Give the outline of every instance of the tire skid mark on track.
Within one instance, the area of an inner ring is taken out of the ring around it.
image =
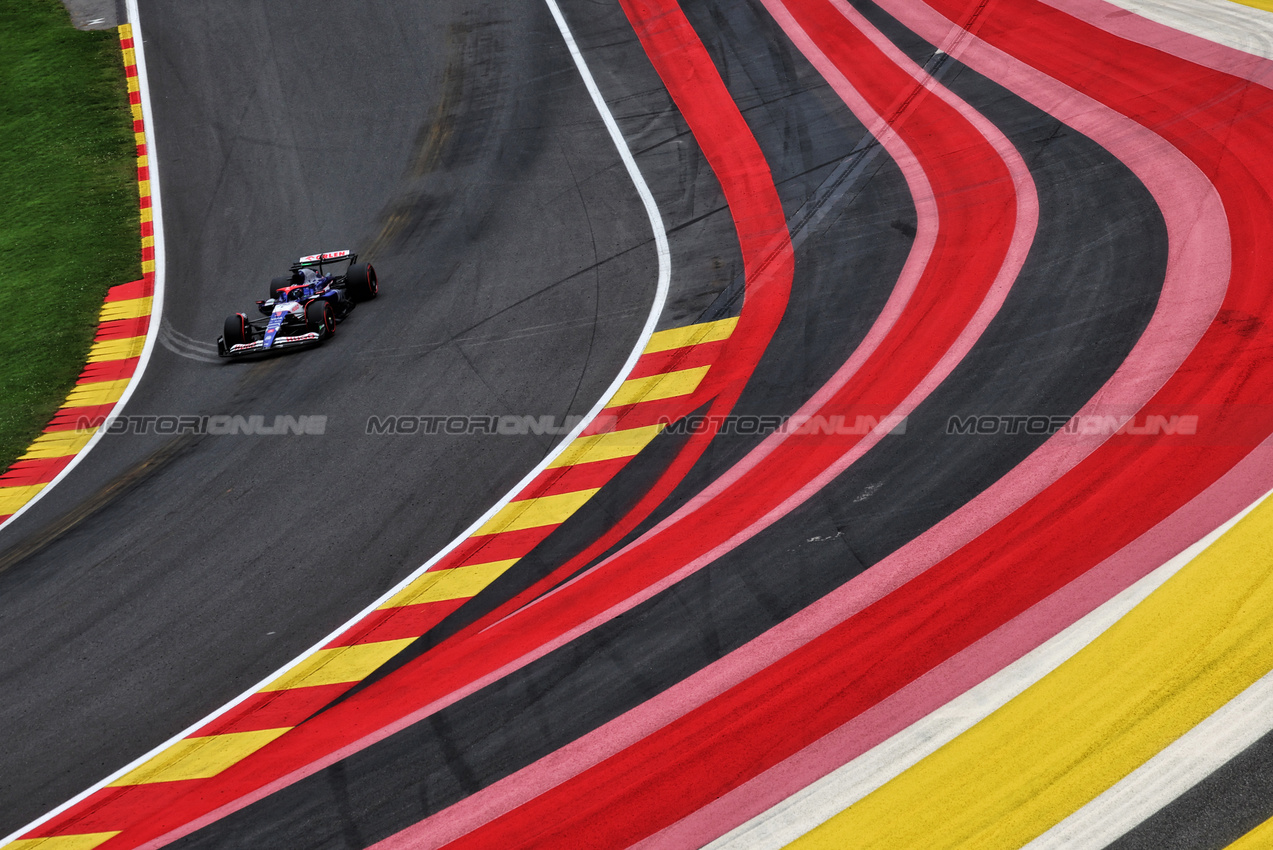
[[[588,822],[589,840],[594,840],[596,825],[601,820],[598,811],[606,808],[607,814],[604,819],[608,828],[619,832],[607,832],[609,842],[631,842],[642,836],[636,832],[628,832],[624,829],[643,830],[650,827],[651,819],[664,817],[659,809],[677,808],[683,813],[686,806],[692,810],[695,800],[702,804],[701,795],[716,793],[706,790],[710,785],[701,774],[706,761],[687,758],[696,765],[689,765],[678,756],[677,768],[691,775],[678,789],[659,801],[652,801],[634,778],[645,774],[638,767],[626,772],[621,766],[605,772],[604,776],[590,774],[603,769],[604,765],[567,782],[548,794],[492,823],[465,836],[456,845],[470,843],[530,841],[525,836],[536,835],[541,840],[550,840],[536,825],[544,823],[543,812],[572,812],[567,824],[551,835],[551,841],[570,843],[577,840],[583,840],[582,834],[572,831]],[[938,357],[939,363],[907,401],[914,404],[931,390],[958,361],[979,335],[996,311],[1022,262],[1033,236],[1033,223],[1037,218],[1037,202],[1033,197],[1033,187],[1023,165],[1010,144],[982,119],[977,116],[967,123],[964,138],[965,144],[969,144],[967,137],[980,138],[980,144],[987,150],[990,161],[998,161],[1001,156],[1016,166],[1003,165],[1003,180],[1011,175],[1011,184],[1021,206],[1019,217],[1020,226],[1011,231],[1013,239],[1011,251],[1004,240],[1003,253],[999,259],[990,264],[991,272],[981,279],[979,284],[969,283],[968,287],[977,300],[972,303],[980,307],[980,311],[970,308],[969,313],[976,317],[965,319],[967,326],[961,325],[962,332],[957,341],[952,342],[945,359]],[[912,84],[888,89],[886,84],[872,92],[878,102],[867,109],[872,113],[884,111],[900,124],[894,129],[901,134],[920,132],[905,122],[916,120],[916,116],[905,111],[914,103],[916,109],[933,107],[932,100],[915,97],[914,83],[919,80],[921,92],[928,84],[919,69],[894,50],[884,62],[897,62],[898,72],[906,75]],[[788,446],[786,461],[781,462],[784,453],[779,451],[768,454],[759,462],[775,464],[783,469],[780,475],[738,489],[749,493],[764,492],[769,494],[791,484],[777,482],[801,474],[794,471],[807,464],[804,457],[791,457],[798,449]],[[684,538],[694,538],[698,535],[718,539],[721,534],[719,526],[738,522],[736,512],[721,505],[712,505],[714,527],[710,530],[699,528],[685,534]],[[661,589],[685,574],[687,570],[702,566],[713,559],[719,549],[729,546],[734,541],[730,540],[692,562],[689,567],[676,572],[654,588]],[[860,109],[865,100],[844,82],[839,88],[842,95]],[[641,817],[626,818],[618,817],[614,812],[627,806],[638,807],[642,810]],[[825,405],[827,397],[834,399],[837,390],[843,391],[842,387],[831,386],[815,397],[815,402]],[[678,752],[678,746],[690,751],[696,746],[679,737],[677,743],[669,748],[659,749],[659,753]],[[811,494],[836,473],[828,471],[824,478],[813,476],[816,483],[808,485],[807,493]],[[846,383],[855,374],[859,361],[852,360],[841,373]],[[841,451],[841,459],[848,457],[850,462],[864,450],[854,451],[851,447],[846,453],[841,444],[830,447]],[[420,841],[425,829],[423,823],[418,830],[409,830],[410,840],[404,832],[403,841]],[[863,117],[864,123],[875,128],[877,135],[884,137],[893,130],[879,130],[879,121]],[[615,740],[617,729],[606,729],[612,741],[602,744],[600,756],[604,756]],[[951,101],[958,101],[943,91],[940,104],[955,114],[960,114],[950,107]],[[959,192],[946,185],[947,193],[937,192],[938,197],[948,201]],[[832,76],[827,63],[820,63],[816,57],[811,57],[825,76]],[[665,550],[655,553],[644,553],[647,558],[671,559]],[[815,406],[811,403],[807,411],[835,411],[831,406]],[[995,186],[994,180],[982,178],[981,186]],[[840,71],[845,71],[850,64],[843,60],[838,64]],[[928,153],[940,161],[940,155],[930,148]],[[681,538],[672,538],[672,546],[680,545]],[[888,49],[878,40],[873,43],[878,48]],[[860,49],[855,54],[859,63],[863,54]],[[745,526],[740,534],[747,534],[751,527]],[[572,765],[571,770],[576,770],[583,765]],[[824,33],[829,28],[822,26],[819,31]],[[897,95],[898,88],[907,93]],[[966,121],[966,118],[957,118],[953,121]],[[636,568],[633,562],[627,569]],[[976,280],[975,273],[969,280]],[[598,794],[598,788],[606,790]],[[904,115],[907,121],[899,120]],[[594,592],[602,592],[598,587]]]
[[[713,144],[703,146],[710,163],[730,179],[722,180],[732,210],[747,210],[747,215],[734,214],[744,256],[753,269],[742,313],[729,337],[719,341],[720,355],[694,394],[726,412],[737,397],[781,318],[791,283],[792,257],[782,210],[764,160],[728,96],[714,102],[706,94],[686,88],[684,78],[676,83],[677,90],[700,111],[686,115],[697,133],[712,133]],[[328,718],[352,709],[359,717],[370,718],[357,698],[331,708],[222,773],[196,797],[188,794],[179,804],[165,803],[163,813],[113,839],[107,847],[159,846],[320,768],[340,757],[341,750],[326,758],[314,756],[315,752],[328,749]],[[372,702],[383,709],[373,716],[381,718],[417,707],[419,698],[410,696],[408,707]],[[670,58],[678,55],[681,33],[656,32],[657,37],[672,38],[663,53]],[[486,536],[496,540],[513,534],[546,535],[551,527],[534,527]],[[648,402],[632,404],[634,418],[648,417]],[[698,62],[704,71],[712,66],[700,44]],[[324,740],[315,750],[313,738],[293,743],[302,732]],[[335,722],[341,736],[354,729],[339,721]],[[720,129],[721,123],[743,133],[732,136]],[[391,733],[391,729],[372,732],[372,739]],[[372,743],[369,737],[353,745],[361,747]],[[262,787],[270,776],[282,777]],[[744,136],[751,144],[738,144]],[[684,408],[678,416],[695,408]]]
[[[1011,272],[1009,272],[1008,276],[1010,280],[1011,278]],[[1028,241],[1029,239],[1026,239],[1026,243]],[[1020,252],[1023,254],[1023,251]]]
[[[709,374],[699,397],[709,402],[702,416],[707,427],[694,430],[668,466],[643,495],[599,537],[567,561],[494,610],[460,630],[448,640],[452,643],[468,638],[530,604],[591,565],[642,523],[678,486],[702,456],[719,430],[719,425],[732,411],[773,337],[785,312],[794,273],[793,235],[785,219],[768,164],[701,42],[678,6],[668,6],[669,14],[655,22],[646,7],[623,1],[623,9],[670,94],[685,118],[713,170],[720,176],[727,203],[733,216],[745,268],[736,292],[724,294],[710,316],[728,314],[741,294],[743,302],[735,330],[718,357],[718,368]],[[686,407],[682,415],[697,408]]]
[[[1172,248],[1162,294],[1153,319],[1119,369],[1078,415],[1100,415],[1103,411],[1140,409],[1183,361],[1221,305],[1227,282],[1227,223],[1215,191],[1196,167],[1152,134],[1088,98],[1008,58],[920,7],[887,0],[882,4],[904,24],[955,58],[1011,87],[1027,99],[1099,142],[1132,168],[1156,198],[1166,217]],[[1215,509],[1182,511],[1138,542],[1139,548],[1120,553],[1001,630],[1001,635],[977,645],[908,686],[773,771],[693,814],[674,829],[706,840],[735,825],[926,715],[1124,588],[1233,515],[1263,490],[1257,464],[1247,465],[1237,482],[1250,481],[1237,500],[1225,499]],[[1060,433],[973,501],[833,595],[782,626],[787,641],[801,643],[898,588],[1004,518],[1100,446],[1102,438]],[[765,656],[767,643],[759,642],[747,654]],[[809,633],[798,623],[807,618]],[[812,624],[825,616],[823,628]]]
[[[156,258],[154,212],[143,102],[132,29],[128,23],[118,27],[136,146],[138,191],[139,195],[142,279],[111,287],[104,300],[95,337],[76,385],[40,435],[0,477],[0,531],[67,474],[76,462],[96,445],[113,414],[122,408],[145,367],[154,336],[150,331],[152,313],[156,313]]]
[[[550,465],[464,543],[316,652],[228,712],[146,760],[47,824],[41,832],[114,836],[122,830],[98,830],[97,825],[127,826],[173,804],[173,797],[195,792],[200,780],[209,779],[251,755],[350,691],[466,600],[476,595],[572,514],[662,430],[663,424],[626,427],[630,421],[674,422],[703,402],[696,381],[675,380],[682,360],[710,360],[701,370],[705,374],[733,330],[737,320],[728,319],[654,333],[634,371],[641,377],[627,379],[612,398],[620,404],[608,406]],[[561,497],[569,501],[545,510],[545,503]],[[582,479],[592,485],[584,489],[572,483]],[[672,390],[662,380],[673,375]]]
[[[1124,563],[1118,571],[1122,571],[1124,575],[1113,578],[1110,583],[1114,590],[1125,583],[1128,575],[1134,577],[1143,572],[1145,565],[1160,562],[1149,559],[1162,556],[1156,553],[1166,550],[1170,552],[1177,551],[1188,542],[1193,540],[1208,528],[1214,526],[1215,520],[1214,511],[1203,511],[1211,516],[1204,517],[1196,516],[1187,522],[1176,524],[1171,521],[1177,519],[1174,515],[1168,519],[1163,519],[1155,529],[1158,537],[1157,545],[1149,547],[1149,552],[1143,552],[1130,558],[1122,558],[1127,549],[1120,551],[1116,557],[1109,560],[1123,559]],[[1233,463],[1232,458],[1241,456],[1243,445],[1248,445],[1244,439],[1261,434],[1258,408],[1249,408],[1244,411],[1239,408],[1234,408],[1229,424],[1234,435],[1231,441],[1227,443],[1224,454],[1228,455],[1228,462]],[[1248,490],[1253,486],[1252,481],[1267,486],[1268,481],[1267,462],[1245,470],[1242,474],[1235,476],[1227,482],[1221,479],[1222,484],[1212,489],[1218,494],[1214,497],[1230,503],[1229,510],[1233,510],[1232,501],[1236,496],[1234,491],[1240,489]],[[1161,133],[1176,144],[1180,146],[1184,152],[1192,155],[1197,161],[1197,166],[1207,171],[1209,163],[1207,158],[1198,156],[1200,153],[1197,148],[1187,144],[1181,144],[1180,136],[1169,131],[1164,132],[1163,125],[1152,123],[1136,109],[1129,109],[1124,107],[1123,111],[1130,116],[1137,119],[1149,129]],[[1124,488],[1121,493],[1115,488],[1107,488],[1114,490],[1114,497],[1122,496],[1124,500],[1116,514],[1110,514],[1125,518],[1129,516],[1127,509],[1127,504],[1135,504],[1141,509],[1152,506],[1146,505],[1144,495],[1158,492],[1157,487],[1159,483],[1156,479],[1153,484],[1148,484],[1141,480],[1137,489],[1130,492]],[[1230,117],[1233,113],[1224,111],[1223,102],[1225,97],[1215,96],[1212,102],[1219,104],[1216,108],[1217,114],[1212,116],[1212,120],[1227,128],[1238,130],[1232,134],[1240,139],[1242,129],[1251,132],[1258,132],[1257,127],[1243,128],[1233,128],[1232,124],[1239,124],[1240,120],[1235,117],[1231,121]],[[1226,330],[1231,323],[1225,319],[1225,314],[1222,313],[1214,324],[1210,324],[1207,329],[1207,334],[1212,337],[1211,341],[1213,345],[1217,342],[1217,337],[1223,338],[1226,334]],[[1242,193],[1236,189],[1244,184],[1240,179],[1225,186],[1221,181],[1226,176],[1220,171],[1218,184],[1228,190],[1229,195],[1226,199],[1228,206],[1236,202],[1241,203],[1235,196],[1241,197]],[[1223,369],[1219,365],[1227,362],[1228,358],[1235,355],[1219,356],[1212,351],[1206,355],[1202,355],[1202,363],[1207,365],[1214,369]],[[1230,339],[1230,345],[1234,346],[1240,354],[1244,354],[1249,357],[1259,348],[1259,342],[1253,342],[1250,347],[1243,346],[1239,340]],[[1160,68],[1168,63],[1163,61],[1158,57],[1154,57],[1156,62],[1146,63],[1144,54],[1129,60],[1129,66],[1139,68],[1147,64],[1151,65],[1158,64]],[[1003,36],[1005,30],[1012,26],[1012,21],[1004,22],[1002,16],[994,18],[994,28],[998,30],[997,35]],[[1193,486],[1197,486],[1197,482],[1208,482],[1207,469],[1195,471],[1195,476],[1191,477],[1190,482]],[[1048,554],[1047,559],[1051,563],[1065,563],[1071,559],[1053,551]],[[1183,457],[1188,460],[1193,453],[1183,446],[1177,445],[1177,459]],[[1198,305],[1198,312],[1205,317],[1211,317],[1215,312],[1206,308],[1205,303]],[[1060,79],[1084,78],[1082,74],[1077,74],[1072,70],[1070,74],[1053,74]],[[1235,91],[1232,87],[1221,80],[1214,80],[1214,84],[1222,90]],[[1185,503],[1180,512],[1192,510],[1198,499],[1194,499]],[[1209,369],[1199,366],[1201,370],[1207,373],[1214,380],[1221,380],[1222,375],[1217,375]],[[1106,468],[1112,471],[1119,469],[1124,465],[1115,461],[1110,463]],[[1082,51],[1075,50],[1063,55],[1077,58],[1086,54]],[[1101,523],[1084,523],[1085,530],[1089,533]],[[1181,382],[1180,377],[1188,371],[1187,366],[1173,377],[1174,381]],[[1247,287],[1251,285],[1248,279],[1242,282],[1239,272],[1235,272],[1235,279]],[[1110,97],[1110,92],[1106,90],[1105,95],[1108,100],[1113,100],[1116,104],[1121,99],[1117,96]],[[1113,440],[1111,444],[1123,443],[1122,447],[1126,450],[1130,448],[1125,440]],[[1018,49],[1015,54],[1024,58],[1029,54],[1026,50]],[[1055,33],[1062,29],[1053,22],[1053,26],[1049,28],[1048,32]],[[1136,530],[1134,526],[1140,523],[1133,523],[1133,528],[1126,532],[1129,537],[1135,536]],[[1094,595],[1094,601],[1099,601],[1103,595],[1099,589]],[[1156,460],[1159,464],[1166,463],[1167,459],[1160,454]],[[1230,469],[1231,473],[1240,468],[1246,462],[1245,460]],[[1128,76],[1135,72],[1128,70],[1121,78],[1124,84]],[[1258,124],[1259,121],[1257,109],[1251,123]],[[1059,616],[1067,618],[1059,622],[1068,622],[1068,610]],[[1076,584],[1085,582],[1093,573],[1089,573]],[[1229,291],[1229,296],[1232,302],[1235,292],[1232,287]],[[1169,402],[1163,398],[1160,392],[1158,401],[1165,404]],[[1194,74],[1178,74],[1188,80]],[[1083,538],[1083,533],[1071,538],[1077,541]],[[1225,463],[1225,458],[1217,458],[1218,465]],[[1135,86],[1127,86],[1128,92],[1135,92]],[[1106,59],[1114,55],[1122,55],[1115,53],[1105,53]],[[1222,151],[1218,156],[1223,157],[1227,155],[1228,151]],[[999,536],[998,541],[999,545],[1003,546],[1003,538]],[[1198,352],[1192,352],[1191,358],[1200,356]],[[1216,156],[1215,149],[1213,146],[1210,152],[1212,156]],[[1174,499],[1167,503],[1171,505],[1179,504]],[[991,28],[989,24],[980,31],[984,32]],[[1072,559],[1077,562],[1083,560],[1082,556]],[[1248,421],[1243,421],[1241,417],[1245,413]],[[1131,481],[1125,478],[1127,486],[1131,486]],[[1209,99],[1204,96],[1199,99],[1205,102]],[[901,4],[891,4],[896,8],[900,8]],[[1155,386],[1150,387],[1155,391],[1161,388]],[[1097,570],[1103,569],[1106,565],[1102,564]],[[1010,39],[1004,37],[1004,40],[1010,43]],[[1197,136],[1191,136],[1191,141],[1197,138]],[[1153,86],[1153,81],[1145,83]],[[1034,36],[1038,38],[1038,29]],[[1055,55],[1057,51],[1048,51]],[[1205,346],[1206,341],[1204,337],[1202,341]],[[938,668],[934,668],[933,673],[937,672]],[[1087,33],[1089,39],[1093,34]],[[1249,273],[1249,265],[1247,270],[1241,270]],[[1241,145],[1239,150],[1247,146]],[[1034,61],[1029,58],[1024,61]],[[1218,453],[1208,453],[1209,456]],[[1213,524],[1208,527],[1207,522]],[[1058,59],[1058,62],[1067,61]],[[1016,23],[1021,23],[1019,18]],[[1173,140],[1172,135],[1177,135]],[[1187,204],[1183,208],[1188,209]],[[1251,497],[1247,492],[1247,498]],[[1153,519],[1158,520],[1157,515]],[[1075,610],[1072,606],[1069,610]],[[1229,176],[1233,177],[1232,171]],[[1062,608],[1068,607],[1063,604]],[[1242,173],[1239,169],[1237,173]],[[1265,179],[1269,179],[1266,174]],[[1248,323],[1248,333],[1250,328]],[[1137,544],[1141,543],[1138,539]]]
[[[247,694],[207,723],[171,741],[57,811],[23,830],[36,842],[80,842],[92,847],[119,835],[119,830],[98,830],[98,822],[151,824],[147,816],[164,808],[208,778],[250,754],[343,693],[514,562],[518,554],[499,562],[472,563],[495,550],[526,552],[570,513],[555,511],[543,523],[526,519],[544,499],[572,493],[574,509],[583,503],[576,495],[596,490],[571,485],[584,477],[598,487],[615,474],[667,423],[685,414],[688,400],[703,397],[698,385],[733,334],[737,318],[651,333],[664,299],[660,294],[642,336],[651,357],[643,362],[635,351],[608,394],[621,403],[603,411],[601,401],[569,439],[549,456],[525,486],[488,513],[485,525],[474,529],[468,545],[459,541],[427,566],[422,576],[397,588],[394,595],[254,694]],[[651,198],[563,23],[559,21],[585,81],[647,204],[663,260],[668,254]],[[703,360],[701,351],[709,351],[708,363],[694,366],[694,381],[676,373],[681,360]],[[383,636],[390,619],[394,629],[411,633],[409,638]],[[661,261],[661,293],[666,291],[667,265]],[[657,426],[622,426],[652,418]],[[126,835],[108,846],[130,846]]]

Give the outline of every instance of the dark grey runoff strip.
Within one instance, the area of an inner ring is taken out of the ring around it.
[[[815,232],[826,216],[842,204],[847,205],[877,173],[881,166],[879,159],[884,147],[874,138],[865,132],[853,150],[842,158],[787,222],[792,247],[798,249],[811,234]],[[739,313],[745,284],[745,277],[739,274],[703,314],[700,321],[715,321]],[[940,80],[950,65],[944,61],[947,55],[940,52],[930,57],[922,69],[934,79]]]
[[[951,435],[945,425],[953,413],[1075,412],[1106,381],[1142,332],[1156,304],[1166,262],[1166,229],[1151,196],[1127,169],[1096,144],[953,61],[943,78],[950,87],[998,126],[1021,151],[1038,186],[1041,218],[1035,246],[999,315],[966,359],[910,419],[905,435],[888,438],[800,509],[716,562],[645,603],[435,715],[182,840],[179,847],[273,846],[366,847],[517,771],[669,688],[841,585],[972,498],[1037,447],[1043,437],[1025,434]],[[848,355],[838,340],[859,338],[891,283],[878,267],[890,244],[906,248],[909,199],[889,193],[893,182],[876,178],[817,223],[797,254],[797,281],[785,319],[739,405],[741,413],[793,411]],[[750,3],[719,3],[687,9],[781,180],[779,190],[792,213],[799,209],[841,161],[813,142],[852,125],[828,106],[821,127],[793,119],[823,95],[777,28]],[[665,515],[734,462],[754,443],[733,437],[718,441],[659,513]],[[927,62],[934,50],[863,4],[877,26],[905,50]],[[747,37],[726,38],[722,21]]]

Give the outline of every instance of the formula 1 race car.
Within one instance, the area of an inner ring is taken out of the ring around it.
[[[223,335],[216,340],[219,355],[229,357],[323,343],[334,331],[335,325],[345,319],[358,303],[375,298],[378,293],[378,280],[371,264],[356,264],[357,255],[347,250],[308,255],[291,265],[289,275],[272,278],[269,298],[257,302],[258,310],[268,318],[250,319],[242,312],[226,318]],[[325,265],[349,262],[344,274],[324,274]]]

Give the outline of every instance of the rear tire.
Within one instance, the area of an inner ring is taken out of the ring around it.
[[[229,350],[232,346],[249,342],[251,333],[246,315],[242,313],[235,313],[225,319],[223,338],[226,350]]]
[[[369,264],[359,264],[350,266],[345,277],[347,291],[355,301],[364,301],[374,299],[378,294],[378,280],[374,268]]]
[[[306,305],[305,313],[309,331],[318,333],[320,340],[328,337],[333,333],[335,325],[334,313],[330,305],[326,300],[314,301]]]
[[[277,299],[279,296],[279,290],[287,287],[291,285],[291,276],[281,276],[275,277],[271,280],[269,291],[270,291],[269,299]]]

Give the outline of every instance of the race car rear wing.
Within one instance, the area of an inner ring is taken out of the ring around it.
[[[290,270],[294,271],[304,268],[318,268],[320,275],[325,264],[332,264],[342,262],[348,262],[351,266],[357,260],[357,254],[348,250],[326,252],[302,257],[290,266]]]

